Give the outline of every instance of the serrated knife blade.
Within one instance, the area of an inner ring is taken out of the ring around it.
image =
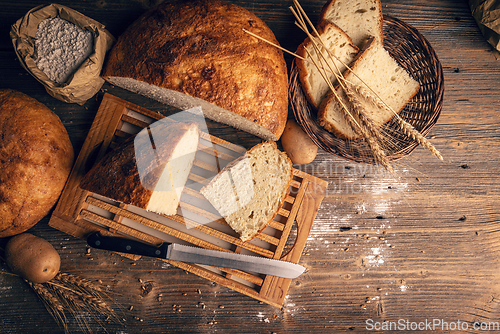
[[[301,265],[285,261],[261,257],[207,249],[179,244],[165,242],[158,247],[138,241],[120,237],[112,237],[104,236],[99,232],[95,232],[88,236],[87,242],[91,247],[119,252],[153,257],[197,264],[233,269],[287,278],[295,278],[299,276],[304,272],[305,268]]]

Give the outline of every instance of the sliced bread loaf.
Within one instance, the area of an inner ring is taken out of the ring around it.
[[[162,122],[161,120],[146,128],[135,136],[128,139],[115,149],[103,157],[81,180],[80,187],[86,190],[124,203],[133,205],[156,213],[175,216],[184,187],[193,164],[199,141],[198,126],[194,123],[180,123]]]
[[[253,147],[243,156],[230,163],[205,186],[200,191],[214,207],[224,218],[230,227],[238,233],[242,241],[247,241],[256,236],[259,231],[263,230],[276,215],[286,196],[292,176],[292,163],[286,154],[278,150],[275,142],[264,142]]]
[[[381,0],[359,0],[355,1],[343,0],[329,0],[324,6],[320,15],[320,21],[326,21],[334,23],[346,32],[356,46],[360,47],[363,42],[370,36],[374,36],[377,41],[383,42],[383,17],[381,4]]]
[[[306,38],[303,43],[299,46],[296,53],[305,59],[296,58],[296,63],[299,74],[299,79],[303,90],[308,100],[314,107],[318,108],[325,95],[329,90],[329,86],[318,69],[307,53],[311,54],[317,64],[324,64],[324,68],[327,69],[326,75],[334,85],[337,81],[335,75],[330,69],[333,69],[335,73],[343,72],[347,68],[342,64],[350,64],[358,51],[357,47],[353,45],[349,36],[335,25],[327,22],[325,22],[316,27],[321,39],[328,48],[329,52],[325,49],[321,47],[321,52],[324,57],[317,53],[313,43],[309,38]],[[329,66],[324,63],[325,58],[328,62]],[[330,56],[331,52],[335,57]],[[336,57],[340,60],[335,59]]]
[[[420,86],[390,55],[379,42],[371,38],[351,66],[351,70],[344,77],[351,87],[358,87],[360,92],[356,94],[358,101],[363,107],[368,117],[372,119],[376,126],[380,126],[388,121],[394,116],[394,112],[400,112],[404,107],[418,91]],[[345,119],[342,105],[334,94],[330,92],[320,107],[318,114],[318,120],[323,127],[340,138],[355,139],[359,137]],[[339,87],[335,90],[345,106],[351,105],[346,99],[346,95],[343,88]],[[384,103],[388,105],[393,111],[385,107]]]
[[[278,45],[274,34],[268,26],[254,14],[240,6],[222,0],[173,0],[163,2],[142,15],[120,36],[107,57],[102,76],[112,84],[184,110],[201,106],[206,117],[258,136],[266,140],[278,140],[285,127],[288,113],[288,77],[286,63],[281,50],[250,35],[244,29]]]

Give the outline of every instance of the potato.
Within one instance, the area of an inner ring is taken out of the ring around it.
[[[5,249],[6,262],[13,273],[17,274],[30,281],[36,283],[43,283],[52,279],[59,272],[60,266],[60,257],[58,253],[48,241],[29,233],[22,233],[11,238],[8,242]]]
[[[286,125],[283,133],[281,137],[281,140],[283,148],[288,155],[291,160],[294,164],[306,164],[311,162],[315,159],[317,152],[317,147],[311,139],[293,119],[289,119]]]

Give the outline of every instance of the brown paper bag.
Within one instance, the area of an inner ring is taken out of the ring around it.
[[[500,52],[500,0],[469,0],[469,5],[471,9],[472,14],[478,25],[482,33],[488,42],[496,49]]]
[[[83,104],[98,92],[104,82],[100,75],[105,57],[107,51],[111,48],[114,38],[105,28],[102,24],[70,8],[56,4],[52,4],[45,6],[39,6],[32,9],[22,18],[17,21],[11,28],[10,34],[15,51],[23,67],[40,82],[42,83],[49,94],[54,97],[65,102]],[[94,41],[94,51],[69,78],[65,83],[59,84],[49,79],[37,66],[34,61],[35,47],[34,39],[40,22],[48,18],[54,18],[55,16],[68,21],[92,33]]]

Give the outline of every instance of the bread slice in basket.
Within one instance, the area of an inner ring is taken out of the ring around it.
[[[419,83],[410,76],[390,55],[378,41],[371,37],[350,67],[351,71],[344,75],[345,82],[352,89],[359,88],[359,91],[355,94],[366,115],[374,122],[376,126],[381,126],[394,116],[394,112],[399,113],[405,106],[417,93],[420,87]],[[355,139],[359,138],[347,121],[342,105],[349,107],[350,103],[347,99],[345,92],[339,85],[334,95],[331,91],[321,105],[318,112],[318,122],[326,129],[340,138]]]
[[[303,90],[308,100],[314,107],[318,108],[325,95],[329,91],[329,87],[318,68],[308,55],[308,51],[317,63],[323,65],[326,70],[325,75],[335,84],[336,81],[334,73],[342,73],[346,68],[345,64],[350,64],[358,52],[358,48],[352,44],[351,40],[347,34],[335,25],[327,22],[325,22],[316,27],[321,39],[329,49],[330,53],[322,47],[321,52],[324,57],[317,53],[312,41],[308,38],[299,46],[296,53],[304,59],[298,58],[295,60],[299,74],[299,78]]]
[[[275,142],[269,141],[257,145],[252,148],[243,156],[230,163],[211,180],[207,185],[202,188],[201,192],[214,207],[224,218],[228,225],[240,235],[240,239],[244,241],[250,240],[263,230],[276,215],[283,203],[292,179],[292,163],[286,154],[278,149]]]
[[[182,192],[193,164],[199,141],[199,133],[198,126],[194,123],[168,123],[160,120],[128,139],[97,162],[81,181],[80,188],[101,195],[126,204],[130,204],[159,214],[172,215],[176,214]]]
[[[355,1],[341,0],[329,0],[324,6],[320,15],[319,21],[327,21],[335,24],[347,34],[351,38],[354,45],[360,47],[369,36],[374,36],[377,41],[382,43],[383,39],[383,19],[382,8],[380,0],[359,0]]]

